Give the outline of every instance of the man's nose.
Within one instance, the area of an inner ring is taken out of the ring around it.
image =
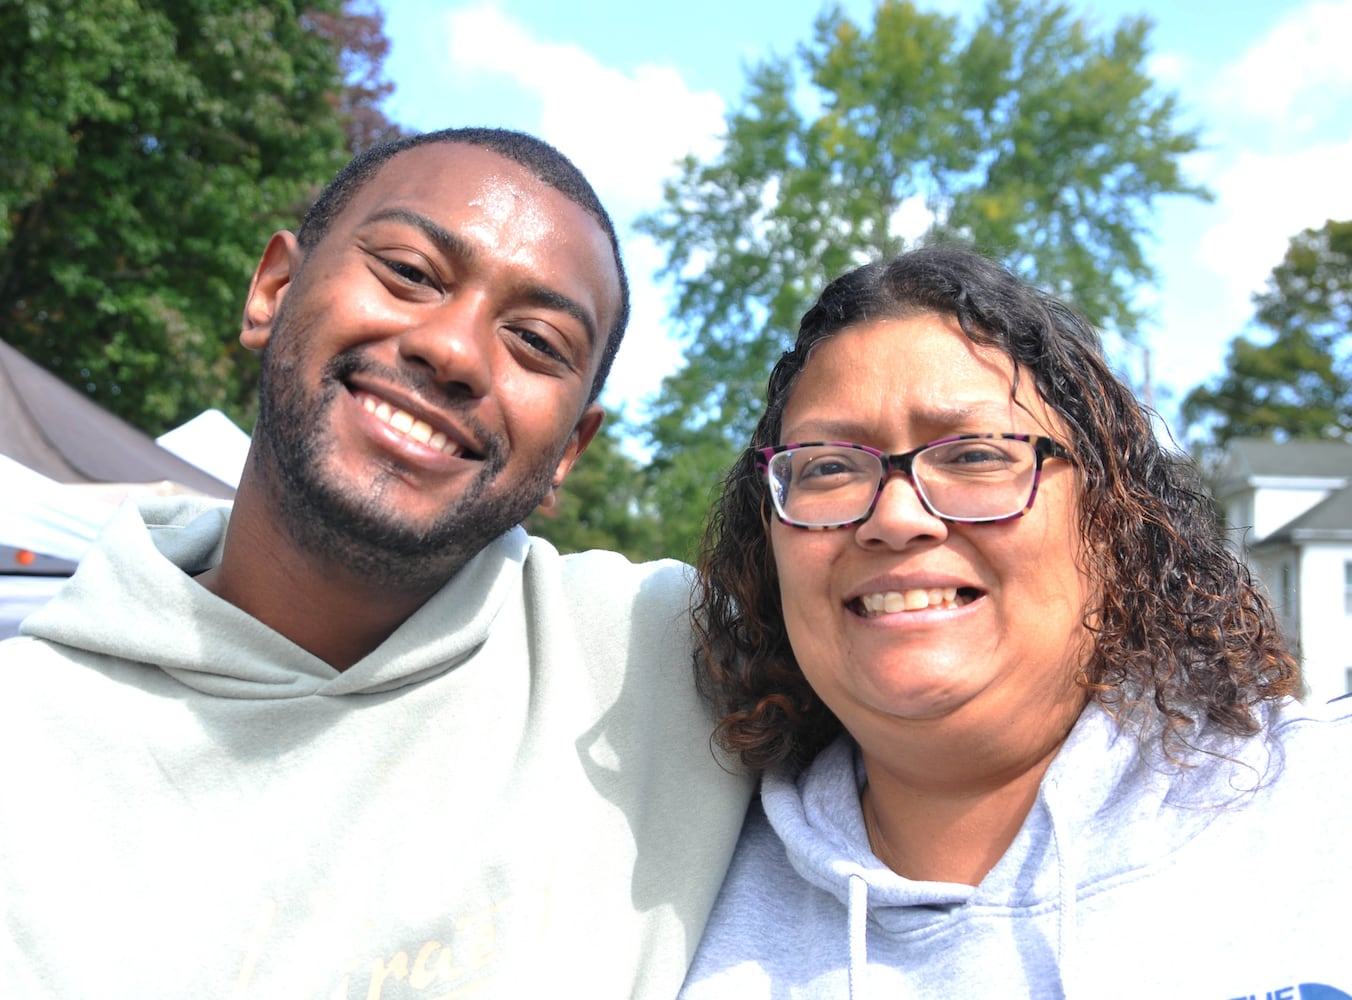
[[[466,395],[476,398],[487,395],[492,386],[492,359],[494,335],[492,319],[480,298],[465,294],[445,304],[400,337],[400,355],[406,359],[424,364],[430,368],[439,383],[453,389],[457,387]]]

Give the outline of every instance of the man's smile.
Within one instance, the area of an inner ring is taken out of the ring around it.
[[[466,450],[440,430],[435,430],[426,422],[414,417],[406,411],[393,406],[387,402],[365,392],[357,392],[353,394],[363,409],[396,431],[419,443],[440,451],[451,457],[462,457],[466,455]]]

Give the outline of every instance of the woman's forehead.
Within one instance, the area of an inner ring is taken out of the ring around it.
[[[1007,422],[1024,414],[1045,426],[1054,416],[1038,394],[1033,376],[997,347],[972,341],[950,316],[928,314],[850,327],[815,344],[785,399],[784,423],[800,419],[839,420],[900,417],[945,426],[967,425],[985,420]]]
[[[950,316],[928,314],[849,327],[817,343],[787,393],[780,417],[779,444],[791,438],[858,442],[885,438],[890,431],[904,431],[909,447],[951,432],[1026,431],[1063,436],[1065,423],[1040,396],[1034,375],[996,347],[972,341]]]

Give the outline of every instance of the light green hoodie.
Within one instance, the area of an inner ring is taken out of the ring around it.
[[[490,545],[371,655],[340,673],[194,582],[188,574],[217,560],[229,511],[180,502],[155,510],[122,509],[64,591],[23,625],[25,634],[0,648],[0,996],[361,998],[675,995],[734,845],[749,789],[715,763],[708,744],[709,720],[692,690],[686,570],[675,563],[636,565],[608,552],[565,557],[516,528]]]

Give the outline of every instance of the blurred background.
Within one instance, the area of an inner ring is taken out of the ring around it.
[[[213,412],[243,436],[253,423],[258,365],[237,343],[239,315],[252,266],[273,230],[292,227],[320,187],[352,153],[389,136],[458,125],[499,125],[531,131],[560,147],[592,180],[620,227],[634,289],[634,321],[604,397],[608,426],[570,480],[557,516],[528,525],[566,549],[606,546],[640,557],[691,557],[711,490],[747,436],[770,364],[791,340],[797,318],[828,279],[860,262],[933,240],[967,241],[1077,305],[1101,329],[1114,366],[1160,414],[1160,425],[1225,488],[1232,441],[1352,441],[1352,185],[1351,0],[1226,4],[1115,0],[1059,4],[1026,0],[688,2],[667,5],[539,0],[0,0],[0,340],[23,360],[0,354],[0,452],[60,487],[101,482],[230,496],[230,471],[185,472],[239,445],[230,429],[171,452],[155,440]],[[143,461],[163,451],[180,464],[106,466],[117,449],[89,444],[107,414]],[[64,489],[11,483],[6,544],[19,551],[20,500],[51,509]],[[59,398],[13,372],[28,360],[72,390]],[[1352,560],[1328,585],[1352,609]],[[48,440],[46,466],[34,457],[33,440]],[[71,409],[76,395],[100,412]]]

